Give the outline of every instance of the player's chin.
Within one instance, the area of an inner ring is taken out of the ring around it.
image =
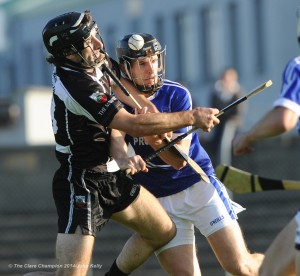
[[[151,87],[152,86],[158,83],[157,82],[155,79],[146,79],[148,80],[144,80],[144,85],[147,86]]]
[[[103,64],[106,58],[107,57],[103,54],[101,53],[96,57],[95,62],[95,63],[99,64]]]

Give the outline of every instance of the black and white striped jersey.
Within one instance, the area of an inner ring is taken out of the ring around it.
[[[115,115],[123,106],[111,92],[109,81],[98,68],[96,71],[96,76],[92,76],[80,71],[78,71],[65,67],[56,67],[53,72],[52,78],[53,92],[51,107],[52,126],[56,143],[56,156],[59,162],[64,166],[69,166],[70,164],[74,167],[79,168],[106,168],[106,164],[109,158],[109,152],[110,132],[107,127],[110,123]]]

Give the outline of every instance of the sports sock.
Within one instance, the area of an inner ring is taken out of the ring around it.
[[[116,260],[115,260],[110,269],[105,275],[106,276],[126,276],[130,274],[127,274],[121,271],[118,267],[116,263]]]

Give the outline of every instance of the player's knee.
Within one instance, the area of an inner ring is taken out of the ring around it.
[[[161,235],[160,239],[161,241],[157,248],[158,248],[166,244],[172,240],[175,237],[176,233],[176,227],[174,223],[173,224],[173,220],[168,227],[164,229],[162,234]]]
[[[167,241],[168,242],[174,238],[176,234],[177,231],[175,223],[171,220],[171,222],[168,228],[168,230],[166,234],[166,237],[165,237]]]
[[[156,249],[157,249],[163,246],[173,239],[175,237],[176,233],[176,227],[174,223],[172,222],[167,226],[165,226],[155,233],[155,236],[151,235],[153,236],[149,239],[148,239],[151,244],[152,242],[153,247]]]

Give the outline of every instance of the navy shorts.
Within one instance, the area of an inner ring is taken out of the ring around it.
[[[123,210],[131,204],[138,196],[140,189],[140,185],[132,181],[131,176],[127,177],[120,171],[112,173],[110,172],[99,173],[101,172],[91,172],[84,169],[72,169],[72,170],[60,168],[56,172],[53,179],[53,195],[58,215],[58,233],[74,233],[78,225],[81,226],[82,234],[87,235],[92,235],[96,237],[96,232],[100,230],[114,213]]]

